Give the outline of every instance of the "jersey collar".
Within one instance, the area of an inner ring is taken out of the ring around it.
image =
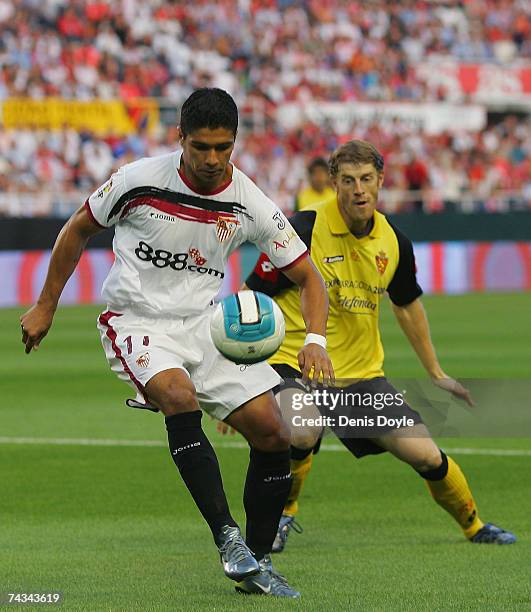
[[[231,164],[233,171],[230,178],[219,186],[213,191],[207,191],[199,190],[194,187],[180,167],[180,163],[182,154],[179,154],[177,158],[177,171],[179,176],[185,185],[193,192],[199,195],[205,195],[209,196],[216,195],[222,192],[229,187],[232,183],[234,172],[234,166],[231,162]]]
[[[339,210],[337,199],[334,199],[329,202],[326,207],[326,215],[331,232],[336,235],[349,234],[351,233],[342,216]],[[373,227],[368,235],[361,238],[377,238],[381,236],[382,222],[382,214],[375,210],[374,217],[374,222]]]

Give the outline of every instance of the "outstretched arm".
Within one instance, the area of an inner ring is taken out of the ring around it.
[[[40,343],[50,329],[60,296],[66,283],[75,269],[87,242],[90,237],[102,230],[90,217],[84,205],[76,211],[63,227],[58,236],[53,249],[44,286],[36,304],[20,317],[22,332],[22,342],[25,346],[25,351],[28,355],[32,349],[37,349]]]
[[[458,382],[447,375],[442,369],[438,361],[431,338],[428,320],[422,302],[418,298],[409,304],[401,306],[392,305],[395,316],[426,371],[437,386],[450,392],[455,396],[466,401],[468,405],[473,406],[474,404],[469,392]]]

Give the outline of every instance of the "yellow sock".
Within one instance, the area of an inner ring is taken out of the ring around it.
[[[304,483],[309,472],[310,472],[313,459],[313,453],[310,453],[308,456],[301,460],[291,459],[292,486],[284,509],[283,514],[291,516],[295,516],[298,511],[298,500]]]
[[[483,522],[479,519],[477,507],[465,477],[461,470],[451,457],[447,457],[448,463],[448,471],[445,477],[440,480],[426,480],[427,485],[430,492],[435,501],[443,508],[458,522],[467,538],[473,537],[483,526]]]

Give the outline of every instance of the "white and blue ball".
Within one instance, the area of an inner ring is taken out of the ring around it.
[[[239,364],[251,364],[266,360],[278,350],[285,336],[285,324],[283,314],[275,302],[265,294],[248,290],[229,295],[217,305],[210,323],[210,331],[213,342],[217,349],[228,359]]]

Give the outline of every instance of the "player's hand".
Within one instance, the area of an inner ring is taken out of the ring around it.
[[[298,355],[299,368],[302,374],[303,381],[316,385],[322,376],[323,384],[326,386],[335,384],[335,376],[332,364],[327,352],[323,347],[315,343],[310,343],[303,346]],[[313,368],[313,377],[309,376]]]
[[[20,317],[22,336],[22,342],[25,346],[25,353],[28,354],[33,350],[37,350],[41,342],[48,332],[53,322],[54,310],[39,304],[36,304]]]
[[[471,407],[475,406],[475,403],[470,394],[469,390],[464,387],[457,381],[450,377],[446,376],[442,378],[432,378],[433,383],[440,388],[451,393],[455,397],[463,400]]]

